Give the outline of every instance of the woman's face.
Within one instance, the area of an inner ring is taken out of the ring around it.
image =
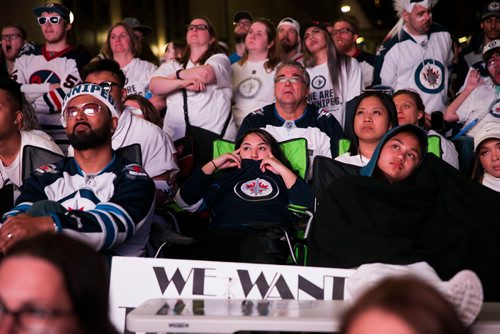
[[[406,94],[400,94],[392,98],[396,106],[398,119],[398,124],[403,125],[407,124],[418,125],[418,121],[424,116],[423,111],[417,109],[417,106],[414,100],[410,95]]]
[[[116,27],[111,31],[110,36],[110,47],[113,53],[113,54],[120,53],[132,53],[131,41],[130,37],[127,32],[127,30],[121,25]]]
[[[381,309],[369,309],[360,314],[352,323],[347,330],[347,334],[396,334],[416,334],[416,332],[403,320],[394,314]]]
[[[361,101],[355,113],[354,124],[354,131],[360,143],[364,142],[369,143],[377,143],[390,128],[388,111],[380,99],[374,96],[369,96]]]
[[[255,52],[264,52],[268,50],[272,47],[273,41],[268,41],[268,36],[266,31],[267,29],[266,25],[260,22],[256,22],[251,25],[249,30],[245,39],[245,44],[246,48],[250,53]]]
[[[209,33],[208,28],[208,24],[205,20],[201,19],[194,19],[190,24],[188,29],[186,38],[187,42],[191,47],[196,46],[204,46],[208,47],[212,39]]]
[[[390,183],[400,182],[407,178],[419,165],[422,159],[422,154],[420,145],[415,135],[408,132],[400,132],[388,140],[382,147],[378,161],[377,166],[389,182]]]
[[[307,49],[312,55],[318,52],[327,48],[327,37],[325,32],[321,29],[313,26],[307,29],[304,35],[304,42]]]
[[[74,314],[73,306],[67,291],[63,276],[55,266],[47,261],[33,256],[25,255],[23,256],[14,256],[3,260],[0,266],[0,333],[77,333],[81,332],[77,318]]]
[[[239,154],[242,159],[246,159],[261,160],[268,157],[272,155],[270,146],[258,135],[254,133],[251,133],[244,138],[241,145]]]
[[[500,178],[500,139],[495,138],[491,138],[483,141],[480,145],[478,150],[478,154],[481,164],[487,173],[497,178]]]

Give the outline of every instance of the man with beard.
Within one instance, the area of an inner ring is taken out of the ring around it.
[[[389,33],[387,39],[378,50],[375,59],[374,79],[373,84],[391,87],[395,91],[401,89],[413,89],[419,93],[425,105],[425,113],[426,125],[430,126],[430,114],[435,111],[444,112],[448,99],[449,69],[452,63],[453,57],[452,40],[449,31],[439,24],[433,23],[432,11],[435,0],[395,0],[394,7],[400,19],[395,26]]]
[[[27,99],[33,106],[42,129],[54,138],[55,142],[65,151],[68,144],[66,134],[60,123],[60,114],[63,101],[66,94],[81,81],[79,71],[89,60],[87,55],[75,49],[69,44],[68,35],[72,27],[73,15],[69,9],[58,3],[48,3],[33,10],[45,41],[44,45],[40,46],[16,59],[13,72],[11,77],[22,85],[21,89]]]
[[[373,78],[374,62],[375,56],[358,48],[356,41],[359,37],[357,25],[354,21],[349,18],[346,17],[338,19],[331,24],[326,26],[330,34],[332,40],[338,52],[355,58],[361,67],[363,84],[365,88],[371,86]]]
[[[24,28],[16,24],[12,23],[7,23],[2,29],[1,40],[2,50],[0,58],[1,61],[0,66],[0,74],[10,75],[13,71],[15,59],[22,53],[26,52],[34,47],[30,44],[26,42],[27,36],[26,32]]]
[[[244,53],[245,49],[245,39],[253,19],[250,13],[246,11],[239,11],[235,14],[233,23],[234,27],[235,50],[229,57],[231,64],[232,64],[240,60]]]
[[[300,25],[297,21],[290,17],[286,17],[280,21],[277,28],[276,41],[276,45],[278,45],[278,49],[282,60],[291,60],[299,62],[302,62],[303,55],[300,51]]]
[[[17,206],[5,214],[0,233],[0,249],[5,251],[21,239],[43,233],[63,233],[87,243],[97,251],[112,255],[138,256],[143,254],[149,235],[155,192],[154,183],[140,166],[123,159],[114,152],[111,145],[111,138],[118,122],[118,112],[113,100],[105,89],[95,84],[82,84],[74,88],[67,94],[62,110],[61,121],[66,130],[70,142],[74,149],[74,157],[66,158],[55,164],[51,164],[38,168],[25,183],[21,194],[17,201]]]

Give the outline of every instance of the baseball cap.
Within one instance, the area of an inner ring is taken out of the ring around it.
[[[492,138],[500,139],[500,122],[496,121],[490,121],[486,123],[479,129],[474,137],[474,151],[476,151],[478,147],[484,140]]]
[[[252,15],[247,11],[242,10],[235,13],[233,22],[238,22],[243,19],[247,19],[251,21],[253,20]]]
[[[277,29],[278,30],[281,26],[286,25],[292,26],[297,32],[297,34],[300,34],[300,25],[297,21],[290,17],[286,17],[279,22]]]
[[[112,98],[108,92],[102,87],[96,84],[90,83],[86,83],[78,85],[71,89],[69,93],[65,97],[62,109],[64,111],[66,107],[71,100],[77,96],[88,95],[95,97],[107,106],[112,116],[118,118],[120,117],[118,111]],[[66,120],[64,116],[64,112],[61,112],[61,122],[64,128],[66,126]]]
[[[38,18],[44,12],[52,13],[56,13],[60,15],[66,22],[72,23],[73,19],[73,14],[68,8],[61,4],[57,3],[50,2],[40,7],[34,8],[33,12]]]
[[[500,39],[496,39],[496,40],[491,41],[483,47],[482,56],[483,54],[483,59],[486,60],[491,53],[490,51],[494,50],[495,49],[500,48]]]
[[[326,28],[321,22],[317,21],[309,21],[302,25],[300,32],[300,36],[302,40],[304,40],[304,36],[306,31],[311,27],[317,27],[323,30],[328,34],[328,30]]]
[[[141,32],[145,35],[147,35],[151,33],[153,31],[151,27],[144,25],[142,25],[140,21],[137,18],[133,17],[127,17],[123,19],[122,22],[126,24],[131,28],[135,30],[137,30]]]
[[[486,3],[485,3],[481,11],[481,19],[483,20],[489,17],[493,16],[500,17],[500,2],[498,1],[490,1]]]

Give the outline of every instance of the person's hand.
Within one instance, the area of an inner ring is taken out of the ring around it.
[[[198,92],[205,90],[205,86],[200,80],[196,79],[189,79],[187,80],[182,80],[182,85],[186,90]]]
[[[240,148],[230,153],[226,153],[210,161],[203,166],[202,170],[205,174],[209,175],[219,169],[225,169],[234,167],[241,168],[241,157],[239,156]]]
[[[468,89],[472,90],[481,85],[483,82],[484,81],[481,76],[479,70],[475,69],[470,72],[468,78],[467,77],[466,87],[463,89]]]
[[[43,233],[50,232],[54,232],[54,222],[50,216],[37,217],[26,214],[21,214],[7,218],[0,229],[0,250],[5,253],[14,244],[20,240]]]
[[[234,167],[241,168],[241,158],[239,154],[241,149],[238,149],[230,153],[226,153],[212,160],[215,164],[217,167],[217,169],[225,169]]]
[[[260,165],[260,168],[263,173],[267,170],[271,171],[273,173],[278,175],[282,175],[283,171],[288,168],[282,164],[279,160],[275,158],[270,154],[270,156],[266,158],[263,159]]]

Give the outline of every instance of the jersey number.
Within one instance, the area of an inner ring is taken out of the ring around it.
[[[68,75],[65,82],[64,82],[63,86],[67,88],[71,88],[74,87],[79,80],[79,79],[71,75]]]

